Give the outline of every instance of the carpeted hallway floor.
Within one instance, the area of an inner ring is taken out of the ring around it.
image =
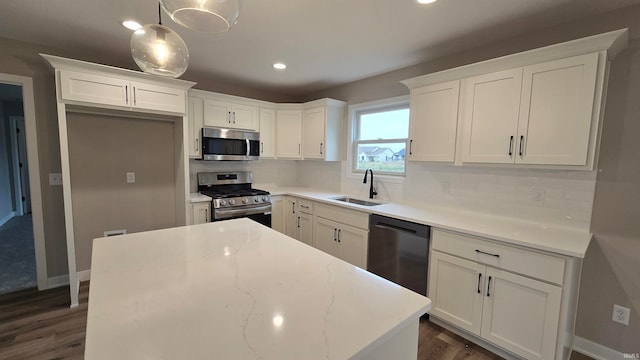
[[[0,294],[3,294],[19,290],[37,286],[36,276],[35,257],[33,238],[33,231],[31,214],[21,216],[16,216],[0,227]]]

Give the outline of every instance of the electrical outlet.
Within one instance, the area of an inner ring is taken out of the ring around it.
[[[612,319],[615,323],[616,322],[629,326],[630,309],[614,304],[613,308]]]
[[[532,191],[532,199],[535,203],[539,204],[543,204],[544,203],[545,191],[544,189],[538,188],[533,188]]]
[[[135,172],[128,172],[127,171],[126,176],[127,183],[135,183]]]
[[[50,186],[55,186],[62,185],[62,174],[60,173],[49,173],[49,182]]]

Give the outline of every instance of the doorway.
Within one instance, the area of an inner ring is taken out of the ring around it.
[[[43,223],[35,125],[35,117],[32,78],[0,73],[0,295],[34,287],[41,289],[48,288],[45,255]]]

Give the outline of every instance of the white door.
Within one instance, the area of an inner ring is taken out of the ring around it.
[[[297,239],[306,244],[313,247],[313,228],[312,224],[313,220],[313,216],[308,214],[300,213],[298,215],[298,237]]]
[[[232,105],[231,123],[231,127],[235,128],[242,129],[257,131],[259,130],[258,108],[254,106],[235,104]]]
[[[276,156],[279,158],[301,159],[301,153],[302,111],[294,110],[278,110],[276,117]]]
[[[462,158],[463,162],[490,163],[514,163],[520,103],[520,96],[522,81],[522,68],[487,74],[463,80],[463,94],[462,115],[464,123],[463,130],[463,151]]]
[[[338,250],[337,236],[338,224],[330,220],[315,217],[313,227],[313,246],[318,249],[330,255],[337,256]]]
[[[446,83],[428,86],[411,90],[410,109],[409,148],[407,152],[408,160],[415,161],[437,161],[454,162],[458,114],[458,105],[460,80]]]
[[[29,178],[27,151],[25,124],[23,117],[10,116],[10,120],[12,136],[11,145],[12,149],[15,175],[14,180],[16,191],[16,201],[19,214],[22,215],[31,213],[31,204]]]
[[[367,255],[368,231],[345,225],[339,225],[337,236],[338,248],[338,257],[345,261],[363,269],[367,269]]]
[[[207,126],[227,128],[230,127],[231,111],[231,104],[225,102],[212,100],[204,100],[204,125]]]
[[[185,114],[186,100],[186,91],[178,89],[132,81],[131,83],[132,91],[131,89],[132,105],[134,108],[154,110],[176,113],[181,114]]]
[[[448,255],[432,250],[430,261],[429,282],[429,292],[428,296],[432,301],[431,315],[435,316],[472,333],[480,335],[485,277],[485,266],[477,263]]]
[[[326,108],[322,107],[311,109],[304,112],[302,127],[302,138],[303,158],[307,159],[324,159],[326,154],[325,130]]]
[[[203,126],[203,116],[204,118],[203,109],[203,99],[199,98],[191,97],[188,100],[188,105],[189,137],[189,157],[194,158],[201,158],[201,130]]]
[[[556,339],[559,331],[558,327],[562,292],[561,287],[517,275],[487,266],[487,280],[485,288],[481,336],[490,341],[527,359],[553,359],[555,355]]]
[[[598,53],[583,55],[524,67],[520,120],[518,132],[518,156],[515,163],[532,164],[573,165],[586,165],[591,129],[598,60]]]
[[[265,158],[275,158],[275,110],[262,108],[260,110],[260,122],[260,157]]]
[[[297,238],[297,208],[296,199],[291,197],[287,197],[285,201],[285,207],[284,211],[285,215],[285,234],[290,237]]]

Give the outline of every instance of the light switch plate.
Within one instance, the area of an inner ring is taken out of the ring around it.
[[[127,172],[126,175],[127,183],[135,183],[135,172]]]
[[[62,180],[62,174],[60,173],[49,173],[49,185],[52,186],[61,186],[63,181]]]

